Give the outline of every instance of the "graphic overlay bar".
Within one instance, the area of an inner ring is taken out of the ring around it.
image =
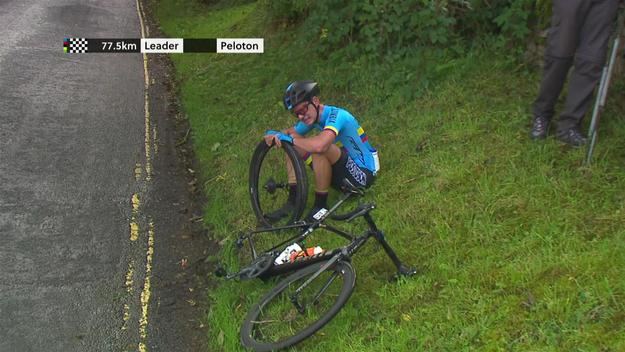
[[[119,38],[105,39],[69,38],[64,38],[63,44],[64,52],[69,54],[78,53],[234,53],[238,54],[259,53],[264,53],[264,38],[186,38]]]
[[[89,52],[98,53],[140,53],[140,40],[132,38],[118,38],[114,39],[88,39],[88,46]]]
[[[264,53],[264,38],[217,38],[217,53]]]
[[[140,40],[131,38],[121,39],[122,38],[106,39],[64,38],[64,52],[69,54],[76,53],[140,53]]]
[[[84,38],[64,38],[64,43],[63,41],[64,48],[64,52],[67,53],[87,53],[88,51],[88,40]]]
[[[217,39],[213,38],[207,39],[184,39],[184,53],[217,53]]]
[[[141,40],[141,53],[184,53],[184,43],[183,39],[177,38],[145,38]]]

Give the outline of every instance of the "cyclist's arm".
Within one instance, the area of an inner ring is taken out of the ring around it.
[[[297,137],[302,138],[303,136],[296,131],[295,127],[291,127],[283,131],[283,133],[288,134],[294,137],[294,138]]]
[[[306,138],[299,136],[293,136],[293,145],[298,147],[308,152],[313,153],[323,153],[334,143],[336,136],[335,132],[329,129],[325,129],[317,135],[313,137]]]

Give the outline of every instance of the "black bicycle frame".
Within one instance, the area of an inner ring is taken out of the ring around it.
[[[253,236],[260,233],[279,232],[287,230],[299,229],[306,230],[301,233],[291,237],[265,251],[267,253],[275,251],[287,244],[295,242],[299,242],[303,240],[315,230],[318,228],[323,228],[349,240],[353,240],[354,236],[344,231],[329,225],[323,224],[323,221],[336,211],[347,199],[353,195],[352,193],[346,193],[326,214],[319,219],[311,223],[303,222],[290,225],[268,228],[263,228],[250,231],[238,238],[237,242],[241,243],[246,240],[249,242],[251,252],[253,259],[256,259],[258,255],[254,246]]]
[[[237,240],[237,247],[241,248],[245,240],[249,241],[250,250],[255,261],[259,256],[254,245],[254,236],[261,233],[274,232],[297,229],[301,229],[303,231],[283,241],[259,255],[270,253],[275,258],[281,249],[288,244],[301,242],[317,229],[322,228],[338,235],[350,241],[346,246],[308,257],[302,257],[291,263],[277,265],[273,264],[264,272],[257,277],[264,279],[298,270],[322,261],[327,261],[302,287],[304,287],[326,269],[339,260],[350,260],[352,255],[372,236],[381,244],[389,258],[393,261],[400,274],[404,275],[415,273],[412,269],[404,267],[394,251],[386,241],[384,233],[378,229],[369,212],[376,207],[372,204],[363,204],[347,214],[340,216],[331,216],[351,195],[362,193],[356,192],[349,192],[344,194],[330,210],[312,223],[304,222],[272,228],[264,228],[250,231],[240,236]],[[350,221],[360,216],[364,218],[369,228],[362,236],[357,236],[330,225],[323,223],[329,217],[340,220]],[[232,273],[229,277],[234,277],[237,275]]]
[[[303,257],[293,263],[289,263],[278,265],[272,265],[267,272],[263,273],[260,277],[264,279],[275,276],[298,270],[322,261],[328,261],[325,265],[304,284],[303,287],[313,280],[322,272],[339,260],[351,260],[351,256],[356,253],[361,246],[365,244],[370,237],[374,237],[383,247],[387,255],[401,272],[402,264],[394,251],[386,240],[383,232],[378,229],[373,219],[369,213],[374,207],[371,204],[362,215],[370,228],[363,235],[356,237],[356,236],[329,225],[320,224],[315,228],[323,228],[351,241],[350,243],[345,246],[326,252],[308,257]],[[307,229],[303,234],[295,236],[270,250],[269,252],[281,247],[293,240],[298,238],[302,240],[310,234]]]

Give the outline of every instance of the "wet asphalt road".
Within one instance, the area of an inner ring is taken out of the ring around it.
[[[131,243],[129,222],[133,217],[132,194],[141,195],[146,186],[145,126],[143,61],[140,54],[63,54],[63,37],[122,38],[140,38],[141,32],[135,1],[121,0],[96,1],[92,0],[0,0],[0,30],[3,40],[0,50],[0,351],[111,351],[136,350],[140,339],[140,297],[145,275],[146,240]],[[144,228],[148,220],[137,215],[138,226]]]

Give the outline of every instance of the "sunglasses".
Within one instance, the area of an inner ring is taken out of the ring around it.
[[[312,103],[307,101],[305,105],[302,105],[298,108],[293,110],[293,113],[296,117],[297,116],[305,115],[308,111],[309,107]]]

